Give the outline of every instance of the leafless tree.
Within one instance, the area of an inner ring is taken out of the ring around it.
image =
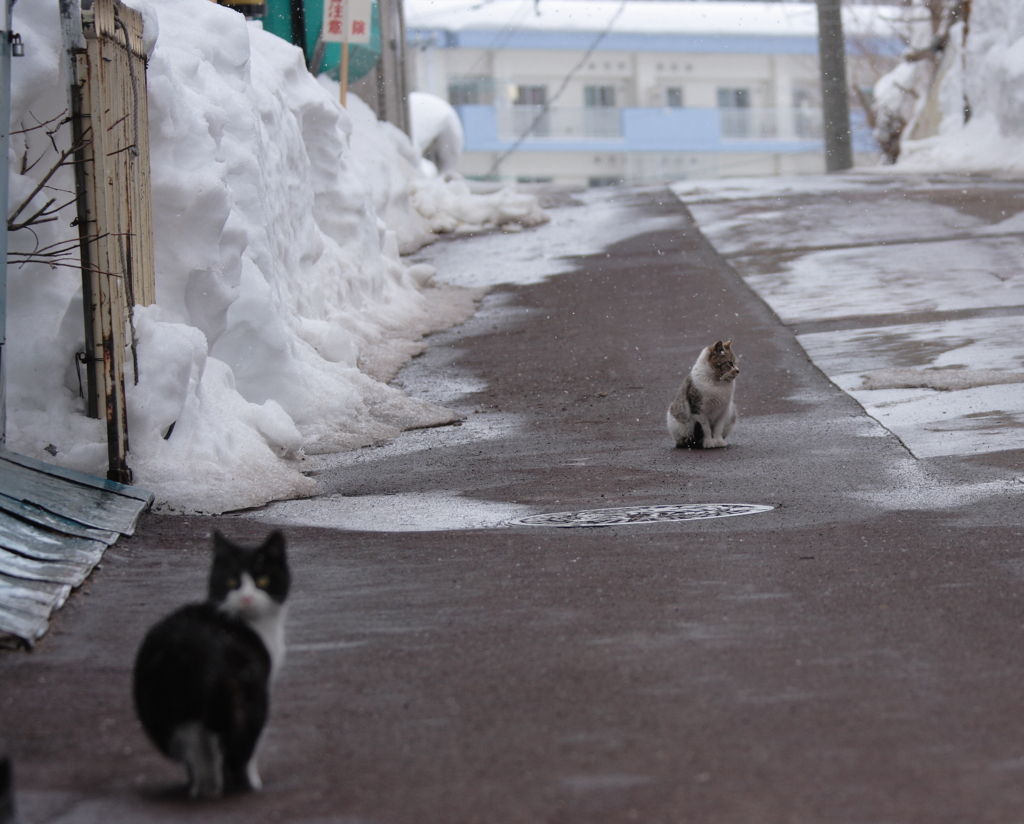
[[[37,121],[34,125],[10,132],[12,136],[43,133],[49,145],[49,149],[41,151],[33,158],[28,147],[21,159],[19,171],[23,176],[28,174],[45,162],[50,163],[31,192],[9,210],[7,221],[8,233],[29,232],[35,241],[31,252],[8,252],[8,263],[18,265],[33,263],[81,269],[80,252],[81,237],[77,236],[47,244],[42,244],[36,227],[57,221],[68,208],[77,206],[78,193],[54,186],[54,178],[62,169],[75,167],[77,154],[90,142],[88,134],[64,149],[60,148],[58,135],[72,122],[66,109],[59,115],[45,121]],[[46,198],[43,204],[39,205],[40,194]],[[77,225],[77,214],[71,225]]]

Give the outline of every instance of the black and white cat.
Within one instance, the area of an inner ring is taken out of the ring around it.
[[[667,428],[677,447],[694,448],[712,448],[727,446],[725,441],[737,419],[737,413],[733,401],[735,381],[739,373],[738,360],[731,348],[731,341],[718,341],[703,350],[679,390],[667,413]]]
[[[218,797],[225,792],[261,788],[255,753],[269,710],[269,686],[272,675],[280,668],[284,654],[284,625],[290,577],[285,555],[285,541],[281,532],[273,532],[258,549],[239,547],[216,533],[207,601],[182,607],[149,629],[137,655],[134,671],[134,696],[136,711],[148,735],[161,752],[187,767],[191,797]]]

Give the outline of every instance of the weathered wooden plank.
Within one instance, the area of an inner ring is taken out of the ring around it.
[[[124,32],[116,25],[119,18],[127,26],[129,33],[128,46],[137,59],[146,59],[142,36],[143,30],[141,13],[131,8],[109,0],[97,0],[94,6],[95,23],[97,35],[109,38],[124,45]]]
[[[130,483],[128,430],[124,397],[124,355],[128,344],[134,346],[130,323],[133,305],[152,303],[155,299],[148,137],[148,109],[142,15],[114,0],[96,0],[81,19],[86,53],[76,56],[72,99],[78,135],[90,137],[77,157],[80,198],[79,221],[83,262],[83,293],[87,325],[86,346],[90,381],[89,414],[107,420],[109,478]]]
[[[33,470],[12,462],[0,460],[0,494],[21,501],[35,504],[50,512],[98,529],[111,530],[126,534],[132,533],[145,505],[137,499],[124,496],[54,478],[46,473]]]
[[[127,146],[124,140],[124,108],[119,68],[121,47],[109,38],[101,36],[88,41],[89,75],[93,101],[93,159],[95,170],[99,266],[98,286],[99,348],[95,355],[103,361],[100,371],[108,445],[108,478],[124,482],[130,482],[130,471],[127,465],[128,442],[123,361],[127,315],[124,256],[118,252],[125,247],[124,226],[119,206],[125,191],[120,168]],[[112,4],[104,0],[97,0],[92,7],[98,20],[112,10]]]

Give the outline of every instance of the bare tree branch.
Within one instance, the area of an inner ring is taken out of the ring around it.
[[[89,141],[84,136],[81,141],[76,142],[67,149],[59,152],[58,158],[32,191],[16,209],[7,218],[8,231],[12,232],[31,224],[32,218],[18,225],[17,219],[33,200],[47,185],[49,181],[60,169],[69,164],[68,160]],[[43,214],[54,201],[52,199],[37,215]],[[65,204],[61,208],[70,204]]]

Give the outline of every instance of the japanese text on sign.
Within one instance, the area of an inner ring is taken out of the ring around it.
[[[372,3],[371,0],[324,0],[323,38],[324,42],[342,42],[366,44],[370,42]]]

